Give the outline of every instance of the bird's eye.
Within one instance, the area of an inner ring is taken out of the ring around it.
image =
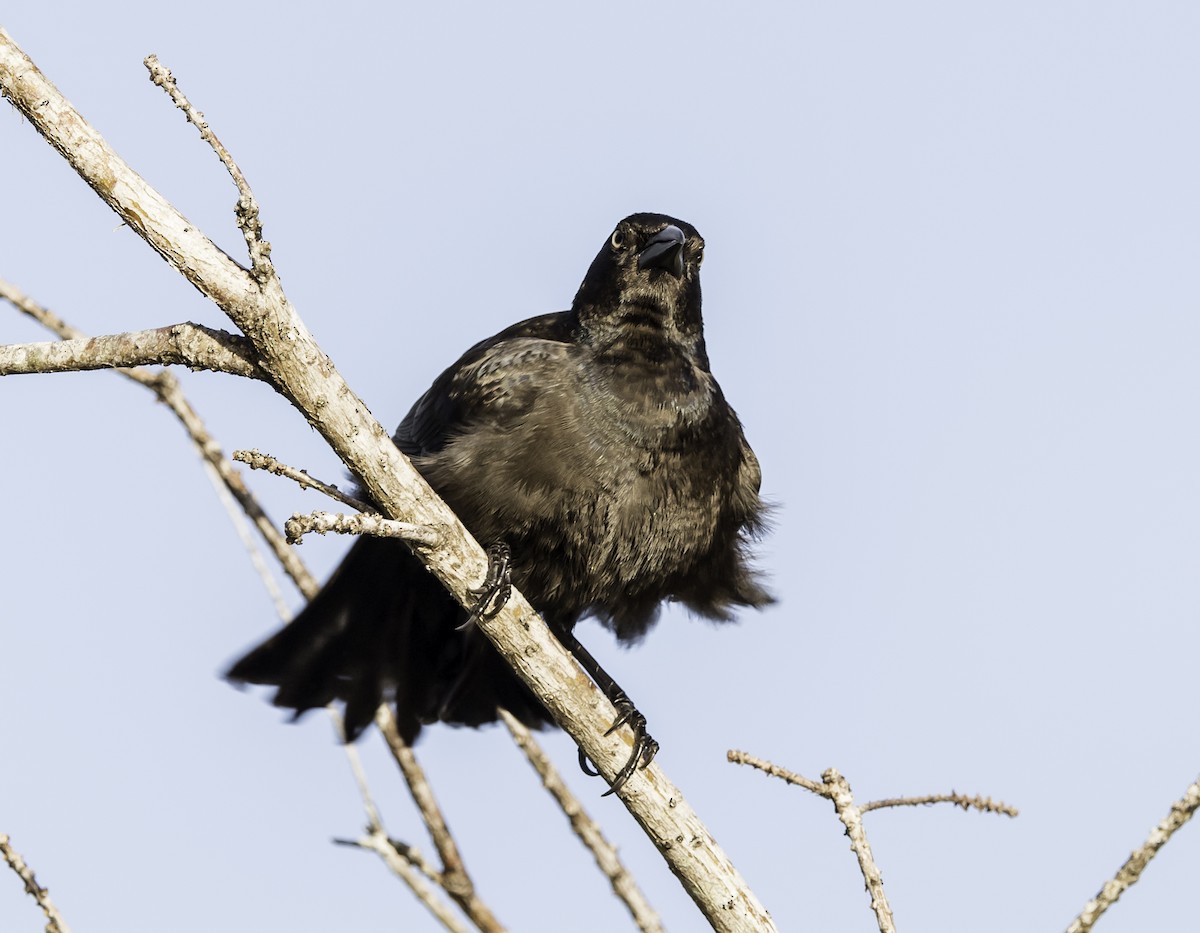
[[[698,267],[702,264],[704,256],[704,246],[702,244],[695,249],[695,258],[696,266]]]
[[[614,250],[619,250],[623,248],[625,244],[625,237],[620,227],[613,232],[610,241],[611,245]]]

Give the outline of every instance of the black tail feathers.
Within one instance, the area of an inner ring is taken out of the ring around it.
[[[344,704],[343,719],[347,741],[353,741],[369,726],[380,703],[394,702],[399,730],[406,741],[413,742],[424,724],[438,721],[477,726],[497,719],[496,707],[503,706],[531,727],[540,727],[550,721],[547,712],[510,669],[484,636],[472,627],[457,631],[467,615],[400,541],[364,537],[357,541],[323,589],[289,624],[235,662],[224,675],[229,681],[275,686],[274,705],[295,710],[295,717],[340,699]]]

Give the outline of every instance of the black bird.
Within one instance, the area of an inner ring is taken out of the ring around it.
[[[703,338],[699,273],[705,242],[691,225],[661,214],[637,213],[622,220],[594,259],[568,311],[531,318],[477,344],[440,375],[402,421],[393,440],[478,539],[511,556],[511,579],[611,700],[635,733],[634,749],[613,790],[659,747],[646,732],[645,719],[572,634],[577,621],[592,615],[627,643],[638,641],[654,623],[663,601],[676,601],[710,620],[729,621],[736,606],[761,607],[772,600],[748,564],[748,544],[764,528],[759,464],[712,374]],[[393,701],[401,734],[410,742],[434,720],[476,726],[496,720],[500,705],[535,728],[551,721],[549,714],[470,621],[469,616],[399,540],[364,537],[357,541],[325,586],[292,623],[237,661],[227,673],[229,680],[277,686],[273,703],[301,713],[342,699],[347,741],[359,736],[384,700]]]

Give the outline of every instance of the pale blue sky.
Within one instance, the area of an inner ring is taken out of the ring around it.
[[[1200,564],[1200,316],[1200,7],[1189,3],[602,5],[252,5],[215,0],[201,5],[26,3],[1,23],[126,159],[229,252],[242,256],[228,177],[140,65],[154,51],[228,144],[255,188],[287,293],[347,378],[390,429],[432,378],[470,344],[523,317],[564,308],[614,222],[634,210],[671,212],[706,236],[705,313],[712,365],[758,453],[777,521],[761,552],[781,602],[719,630],[672,611],[639,649],[622,651],[593,624],[578,632],[648,715],[661,760],[784,930],[870,931],[874,922],[842,830],[826,802],[723,761],[727,747],[742,748],[814,777],[836,765],[862,799],[951,790],[992,795],[1022,808],[1016,821],[946,808],[874,813],[866,823],[901,930],[1061,930],[1200,772],[1195,726]],[[433,929],[432,921],[370,855],[330,845],[363,824],[354,784],[322,716],[288,727],[258,695],[230,690],[216,672],[274,625],[272,608],[179,428],[142,391],[104,372],[0,381],[5,531],[0,566],[0,821],[79,931]],[[224,319],[116,219],[13,109],[0,106],[0,273],[89,333]],[[501,731],[431,729],[419,748],[484,897],[513,931],[624,930],[625,915]],[[255,446],[337,482],[342,470],[291,408],[262,387],[220,376],[183,374],[188,393],[227,449]],[[1107,932],[1180,929],[1193,922],[1200,830],[1186,827],[1099,927]],[[545,742],[675,931],[699,929],[701,919],[618,802],[577,772],[570,741],[554,733]],[[429,849],[374,735],[362,747],[391,834]],[[40,930],[40,917],[13,875],[0,874],[0,930]],[[275,518],[323,504],[279,479],[251,478]],[[323,577],[347,543],[306,542],[301,554]],[[0,308],[0,341],[45,339],[35,326]]]

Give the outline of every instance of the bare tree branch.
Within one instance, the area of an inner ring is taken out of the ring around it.
[[[894,919],[883,888],[882,876],[874,859],[862,821],[862,811],[855,805],[848,781],[835,769],[828,769],[822,776],[826,791],[824,795],[832,801],[838,817],[845,827],[871,898],[871,907],[875,914],[880,933],[895,933]]]
[[[356,748],[353,744],[345,744],[346,754],[360,792],[367,818],[367,835],[356,841],[334,840],[343,844],[350,844],[375,851],[389,868],[408,885],[415,895],[447,929],[455,933],[466,930],[449,906],[438,897],[422,875],[426,876],[444,889],[442,880],[429,873],[427,864],[412,851],[402,851],[387,835],[379,812],[371,795],[364,770]],[[333,717],[341,735],[342,729],[340,717],[334,712]]]
[[[290,548],[241,479],[181,390],[177,379],[165,372],[150,373],[143,368],[115,369],[123,376],[147,387],[173,411],[199,452],[219,494],[234,503],[228,514],[241,535],[241,515],[233,510],[240,505],[301,591],[310,599],[317,592],[318,584]],[[458,932],[465,928],[446,904],[439,901],[420,873],[442,887],[443,876],[433,872],[418,851],[380,843],[379,836],[387,838],[355,747],[351,744],[343,744],[368,816],[367,836],[350,844],[376,851],[388,866],[445,927]],[[83,333],[31,299],[13,285],[0,279],[0,296],[50,330],[71,341],[87,341]],[[257,468],[288,475],[297,472],[257,452],[237,451],[233,456]],[[274,578],[256,561],[260,575],[275,601],[277,612],[285,622],[290,616],[274,586]],[[338,492],[300,473],[302,485]],[[332,708],[328,709],[338,735],[343,735],[340,715]],[[259,553],[241,536],[253,558]],[[354,504],[350,496],[339,496]],[[442,830],[449,839],[443,820]]]
[[[452,933],[468,933],[468,929],[453,912],[450,906],[437,897],[430,884],[405,856],[399,852],[393,843],[381,829],[374,829],[358,840],[335,840],[338,844],[349,845],[376,852],[391,871],[402,879],[410,888],[421,902],[426,905],[442,925]]]
[[[304,488],[312,488],[361,513],[375,514],[374,508],[370,505],[342,492],[338,487],[325,483],[312,477],[306,472],[287,465],[270,456],[255,449],[250,451],[238,450],[233,452],[232,459],[246,464],[253,470],[264,470],[270,473],[291,479]]]
[[[267,376],[257,365],[253,348],[245,338],[187,322],[160,328],[114,335],[0,347],[0,376],[121,368],[148,365],[184,365],[191,369],[220,372],[267,381]]]
[[[489,909],[477,896],[473,882],[467,870],[430,785],[411,748],[400,735],[390,708],[384,704],[377,712],[375,720],[404,778],[437,850],[442,863],[439,879],[443,888],[483,933],[499,933],[504,929]]]
[[[1015,818],[1020,812],[1014,807],[988,797],[963,795],[952,791],[948,794],[927,795],[914,797],[889,798],[867,803],[860,808],[863,814],[878,809],[905,806],[921,806],[942,803],[950,803],[967,810],[974,808],[984,812],[1000,814]]]
[[[728,750],[726,759],[731,763],[747,765],[792,784],[800,786],[820,796],[827,796],[827,788],[822,784],[811,780],[799,774],[783,768],[773,763],[738,750]]]
[[[151,390],[176,416],[204,461],[214,471],[254,525],[286,572],[306,598],[311,598],[320,588],[246,486],[239,471],[234,469],[196,411],[184,395],[177,379],[171,373],[135,367],[115,370],[121,375]],[[87,336],[38,303],[7,281],[0,279],[0,297],[65,340],[86,342]]]
[[[1180,828],[1190,820],[1200,806],[1200,778],[1187,788],[1183,797],[1173,804],[1170,812],[1154,829],[1144,844],[1133,852],[1111,880],[1107,881],[1095,897],[1085,905],[1082,911],[1067,928],[1067,933],[1088,933],[1102,914],[1114,904],[1127,889],[1137,882],[1150,861],[1174,834]]]
[[[261,545],[261,535],[256,535],[245,511],[238,503],[219,471],[207,460],[201,461],[218,498],[230,519],[248,557],[274,606],[278,619],[287,620],[292,617],[292,611],[275,575],[269,567]]]
[[[740,751],[728,750],[726,759],[732,763],[748,765],[787,782],[804,788],[832,802],[838,817],[845,827],[867,888],[880,933],[895,933],[894,919],[883,888],[881,874],[875,862],[862,822],[862,809],[855,805],[848,781],[835,769],[829,769],[822,774],[822,783],[818,783],[767,761]]]
[[[529,729],[507,710],[500,708],[500,715],[513,738],[541,779],[544,787],[559,805],[567,817],[574,832],[592,853],[598,868],[610,881],[614,894],[625,904],[638,928],[645,933],[663,933],[661,921],[633,876],[620,860],[617,849],[604,836],[598,823],[593,820],[577,797],[571,792]]]
[[[219,494],[232,500],[252,522],[301,591],[310,599],[317,591],[318,584],[283,538],[245,485],[184,395],[176,379],[167,372],[150,372],[142,368],[115,370],[120,374],[151,389],[177,416],[198,450]],[[377,851],[393,871],[448,929],[456,931],[464,929],[448,907],[437,900],[430,887],[411,871],[399,869],[397,859],[405,859],[420,872],[429,868],[413,849],[403,853],[394,845],[388,850],[378,844],[374,829],[382,829],[382,823],[370,793],[354,745],[345,743],[344,749],[350,762],[371,823],[368,837],[351,844]],[[0,297],[12,303],[16,308],[66,339],[86,339],[82,333],[5,281],[0,280]],[[273,586],[273,578],[259,565],[260,575],[275,601],[279,616],[286,621],[290,614]],[[276,462],[257,453],[248,457],[253,467],[270,468],[263,461]],[[338,734],[342,734],[340,717],[332,707],[329,711]],[[230,516],[241,534],[240,515],[230,509]],[[427,876],[439,886],[442,882],[440,876],[431,873]],[[278,463],[275,472],[291,470]],[[256,552],[247,544],[253,558]]]
[[[398,538],[423,548],[435,548],[441,544],[441,534],[434,528],[368,514],[349,515],[319,511],[315,511],[307,515],[295,514],[285,522],[285,533],[289,543],[299,544],[305,534],[316,532],[323,535],[329,532],[340,534]]]
[[[150,54],[143,62],[150,74],[152,82],[165,90],[190,123],[197,128],[203,140],[209,144],[228,171],[239,192],[239,199],[236,210],[237,221],[245,239],[252,262],[252,273],[257,281],[263,282],[275,275],[269,260],[271,245],[263,238],[257,203],[245,177],[229,152],[216,136],[200,111],[193,107],[180,90],[171,72],[160,63],[156,55]]]
[[[438,549],[414,547],[414,552],[463,606],[474,603],[473,589],[486,578],[485,552],[397,449],[386,432],[341,377],[292,308],[269,262],[256,265],[253,276],[218,248],[123,162],[0,28],[0,89],[106,202],[145,240],[204,294],[216,302],[254,346],[262,369],[362,482],[366,492],[388,516],[444,529],[446,540]],[[516,589],[500,614],[477,625],[609,782],[628,758],[629,727],[606,734],[617,713]],[[635,774],[617,794],[658,848],[711,925],[719,931],[774,930],[771,919],[690,806],[655,763]],[[238,204],[239,223],[257,222],[258,209],[247,186]]]
[[[33,897],[47,918],[46,933],[70,933],[69,928],[56,907],[50,898],[48,889],[39,885],[36,880],[34,873],[10,844],[10,836],[0,832],[0,855],[14,872],[20,877],[24,884],[26,892]]]
[[[729,750],[726,759],[733,763],[747,765],[792,784],[800,786],[832,802],[839,819],[845,826],[871,898],[871,904],[881,933],[895,933],[894,919],[883,888],[882,878],[871,851],[862,822],[862,815],[871,810],[897,806],[912,806],[945,802],[953,803],[965,809],[973,807],[988,812],[993,812],[1015,817],[1018,812],[1015,808],[990,799],[956,794],[893,798],[872,802],[860,807],[856,805],[847,780],[835,769],[825,770],[819,783],[767,761],[741,751]]]

